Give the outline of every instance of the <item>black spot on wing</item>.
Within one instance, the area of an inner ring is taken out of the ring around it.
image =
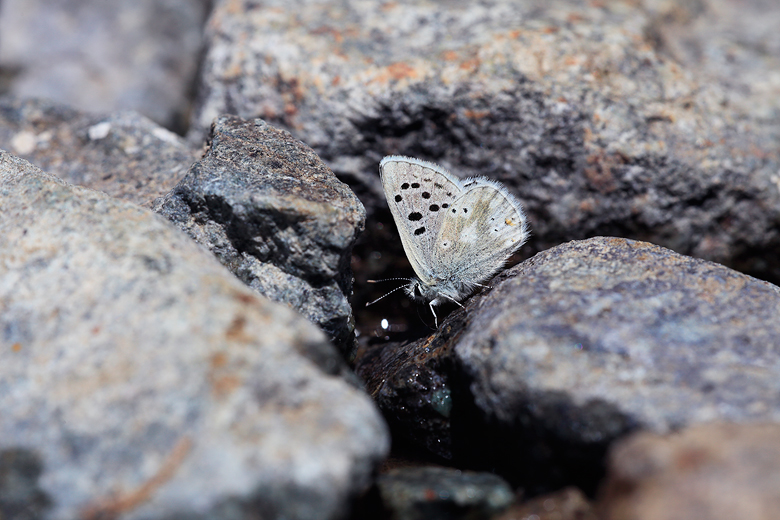
[[[395,197],[395,201],[397,202],[401,202],[402,201],[402,197],[400,195],[396,195]]]
[[[420,184],[416,182],[415,182],[411,184],[411,187],[414,189],[416,189],[420,187]]]
[[[422,193],[422,197],[425,199],[429,199],[431,196],[431,195],[428,191]]]
[[[408,215],[408,219],[411,221],[418,221],[422,219],[422,214],[418,212],[413,212]]]
[[[409,183],[404,183],[401,185],[401,189],[406,190],[407,188],[408,190],[410,186]]]
[[[438,205],[434,204],[433,204],[429,206],[429,210],[432,212],[435,212],[439,211],[440,207]]]
[[[426,231],[426,229],[425,227],[421,227],[414,230],[414,235],[420,235]]]

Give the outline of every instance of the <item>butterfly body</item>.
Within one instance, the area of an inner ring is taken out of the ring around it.
[[[417,276],[405,289],[412,299],[428,302],[435,318],[434,306],[446,301],[458,303],[503,267],[508,257],[522,245],[528,236],[527,221],[520,202],[499,183],[482,177],[461,180],[435,164],[417,159],[399,156],[387,156],[380,162],[380,171],[384,192],[408,258]]]

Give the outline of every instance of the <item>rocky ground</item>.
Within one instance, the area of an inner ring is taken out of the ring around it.
[[[77,1],[1,0],[0,22],[0,519],[469,519],[579,520],[774,519],[780,507],[780,57],[780,6],[769,0],[423,2]],[[365,304],[402,283],[369,284],[369,279],[413,276],[382,193],[377,163],[391,153],[432,160],[461,177],[483,175],[502,182],[525,206],[533,235],[507,268],[463,304],[440,307],[438,328],[428,310],[397,291],[366,309]]]

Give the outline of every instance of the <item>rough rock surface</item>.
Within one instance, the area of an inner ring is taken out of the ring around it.
[[[350,304],[352,276],[349,266],[352,247],[365,222],[365,211],[361,203],[345,184],[339,181],[311,149],[284,131],[273,128],[261,120],[248,121],[225,115],[214,122],[209,149],[175,188],[155,205],[155,210],[173,221],[198,242],[208,248],[232,271],[250,287],[276,301],[284,302],[320,326],[343,351],[352,350],[355,336]]]
[[[376,170],[380,157],[391,152],[437,161],[460,176],[483,174],[503,181],[527,207],[533,232],[529,250],[542,250],[563,241],[597,235],[614,235],[651,241],[682,253],[714,260],[774,280],[780,280],[780,159],[776,144],[780,134],[780,81],[776,80],[780,53],[771,21],[780,19],[778,3],[747,2],[757,7],[735,8],[750,19],[741,26],[730,22],[733,17],[718,11],[721,1],[684,2],[676,11],[671,3],[601,2],[493,0],[477,4],[400,1],[381,4],[351,1],[336,4],[302,0],[256,3],[217,2],[208,25],[208,47],[192,136],[202,136],[215,115],[226,111],[279,124],[315,149],[340,178],[350,181],[370,212],[382,210],[373,220],[389,224]],[[741,63],[751,71],[744,83],[714,73],[719,58],[700,66],[675,61],[673,36],[680,34],[683,45],[688,25],[705,27],[715,19],[724,41],[734,27],[733,45],[702,43],[704,29],[693,31],[692,54],[699,48],[738,56],[727,76],[739,77]],[[755,21],[768,29],[741,39]],[[385,256],[391,251],[381,239],[371,245]],[[393,272],[371,273],[370,278],[396,276]],[[675,12],[691,20],[682,29]],[[773,68],[766,75],[760,64]]]
[[[454,311],[434,335],[390,351],[366,350],[358,361],[358,370],[373,394],[407,395],[406,399],[379,401],[388,417],[404,423],[399,429],[426,435],[416,422],[439,424],[438,431],[449,434],[438,442],[451,447],[453,457],[468,456],[474,463],[491,461],[522,483],[547,471],[552,482],[567,483],[576,473],[594,485],[608,444],[638,427],[662,433],[692,424],[715,420],[741,422],[780,421],[780,288],[716,264],[680,255],[651,244],[616,238],[598,238],[568,243],[539,254],[492,280],[490,292],[473,297],[463,310]],[[436,394],[450,396],[445,415],[430,382],[435,381]],[[427,439],[426,446],[436,445],[436,439]]]
[[[693,519],[726,520],[737,518],[756,520],[776,519],[780,506],[780,424],[741,425],[716,423],[696,426],[667,436],[645,433],[640,433],[621,442],[613,449],[610,458],[608,477],[600,501],[600,511],[604,520],[683,520]]]
[[[488,519],[499,513],[510,505],[514,499],[514,495],[508,483],[495,474],[472,472],[440,467],[415,467],[394,469],[380,476],[377,483],[382,501],[393,520],[429,520]]]
[[[505,512],[494,520],[603,520],[598,517],[593,507],[581,491],[576,488],[566,488],[559,491],[541,496],[512,506]]]
[[[266,518],[322,519],[343,517],[350,497],[366,487],[373,468],[389,449],[386,427],[370,398],[338,376],[345,365],[321,331],[292,311],[250,291],[213,258],[165,220],[147,210],[91,190],[72,186],[3,151],[0,155],[0,339],[3,361],[0,365],[0,503],[4,515],[22,504],[53,519]]]
[[[210,0],[140,0],[129,2],[122,0],[69,0],[63,3],[44,0],[3,0],[0,15],[0,73],[9,76],[6,90],[15,95],[46,98],[84,110],[99,112],[113,112],[119,110],[135,110],[169,128],[184,128],[187,122],[203,37],[203,25],[211,4]]]
[[[49,101],[34,99],[24,99],[0,98],[0,149],[5,149],[68,182],[104,192],[114,197],[150,208],[154,199],[167,193],[180,180],[197,157],[197,152],[191,148],[178,136],[135,112],[123,112],[106,115],[89,114]]]

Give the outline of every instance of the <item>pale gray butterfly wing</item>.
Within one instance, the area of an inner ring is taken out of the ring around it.
[[[439,264],[434,257],[437,253],[435,248],[436,238],[439,234],[442,223],[453,202],[464,192],[460,180],[437,165],[417,159],[399,156],[387,156],[380,163],[380,174],[386,198],[400,235],[403,247],[415,272],[423,283],[430,285],[435,284],[439,274],[437,270]]]
[[[503,267],[508,257],[522,245],[528,236],[527,221],[520,202],[500,184],[485,178],[463,180],[464,192],[451,203],[438,231],[434,248],[432,270],[438,273],[443,280],[442,292],[457,299],[464,297],[478,283],[489,278]]]

